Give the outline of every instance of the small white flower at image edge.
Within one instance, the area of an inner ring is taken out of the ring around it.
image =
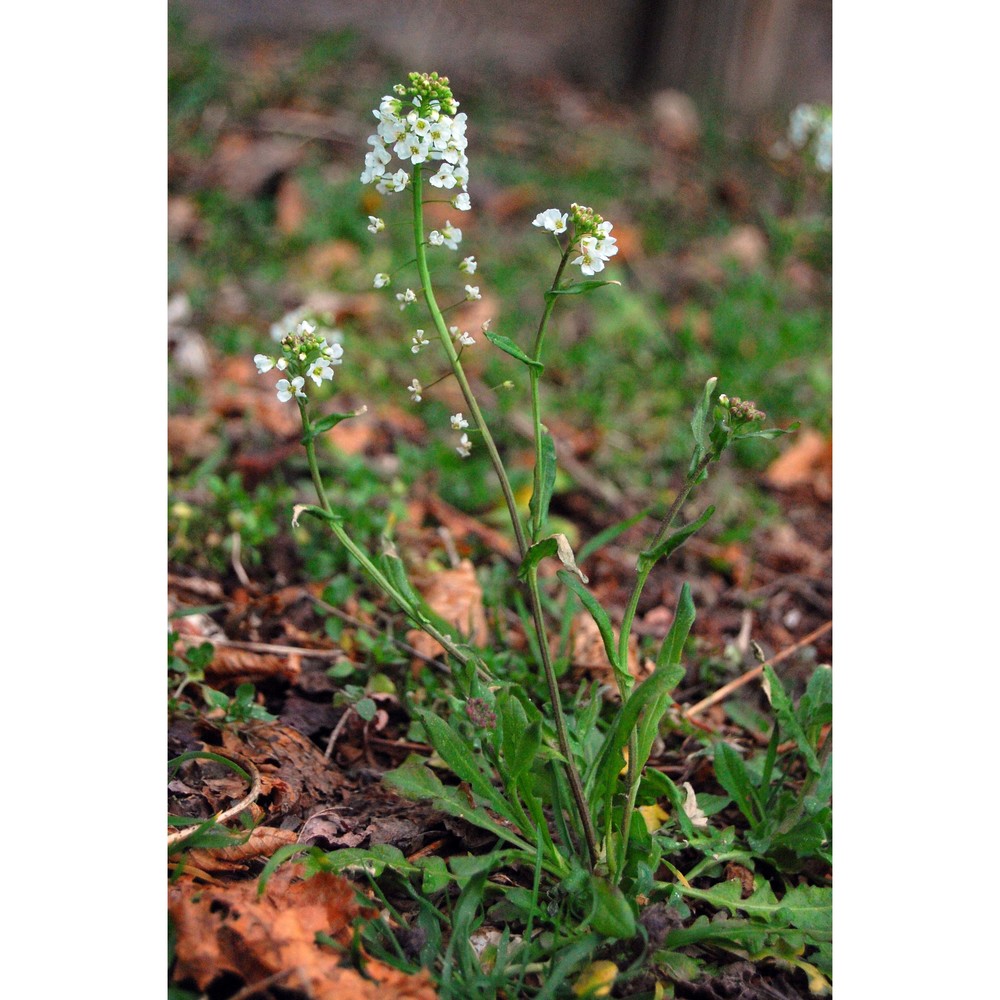
[[[410,384],[406,387],[408,392],[411,394],[411,402],[420,402],[422,398],[422,393],[423,389],[421,383],[417,378],[413,378]]]
[[[465,458],[469,457],[471,450],[471,442],[469,439],[467,434],[463,433],[457,446],[456,445],[456,450],[460,457]]]
[[[429,340],[427,339],[423,330],[417,329],[416,334],[412,339],[411,353],[418,354],[421,348],[429,345]]]
[[[275,364],[275,360],[268,356],[261,354],[254,355],[254,362],[257,368],[258,373],[262,374],[271,370]]]
[[[453,207],[460,211],[469,211],[471,208],[471,202],[470,197],[467,193],[463,192],[455,197],[452,201]]]
[[[474,256],[468,256],[462,260],[459,266],[460,271],[471,275],[477,271],[478,263]]]
[[[385,229],[385,222],[380,218],[373,216],[369,216],[369,224],[367,227],[368,231],[373,234],[377,234]]]
[[[451,427],[455,430],[462,430],[468,427],[469,425],[462,412],[458,412],[450,417]]]
[[[465,285],[466,300],[471,301],[476,301],[481,300],[482,296],[478,286]]]
[[[380,272],[375,275],[374,278],[373,284],[375,288],[380,288],[388,286],[390,283],[391,279],[388,274]]]
[[[683,787],[686,792],[686,798],[683,807],[685,813],[688,817],[694,827],[701,828],[707,828],[709,824],[708,819],[704,812],[698,807],[696,795],[692,785],[688,782],[684,782]]]
[[[407,288],[404,293],[396,293],[396,300],[400,303],[399,307],[402,312],[405,308],[410,304],[416,301],[416,295],[412,289]]]

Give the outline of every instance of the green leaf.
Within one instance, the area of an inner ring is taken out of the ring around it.
[[[432,894],[446,888],[452,877],[447,867],[445,860],[438,856],[432,855],[419,858],[414,864],[423,871],[422,890],[425,894]]]
[[[490,816],[484,808],[473,806],[459,789],[446,786],[430,771],[416,755],[411,755],[400,767],[383,775],[384,784],[404,797],[416,800],[429,799],[434,807],[450,815],[455,816],[492,833],[496,836],[526,851],[532,850],[529,844],[514,832]]]
[[[672,625],[662,645],[656,661],[657,666],[668,664],[680,664],[684,646],[696,617],[696,613],[689,584],[685,582],[682,587],[677,604]]]
[[[771,440],[784,435],[794,433],[800,426],[799,422],[795,422],[786,429],[773,428],[737,431],[734,435],[734,440],[746,440],[754,438],[759,438],[767,440]]]
[[[530,357],[508,337],[488,330],[485,335],[487,339],[501,350],[535,370],[540,374],[544,371],[544,364]]]
[[[621,669],[618,660],[617,645],[610,619],[603,607],[577,577],[565,571],[558,571],[557,576],[570,590],[578,596],[599,629],[609,662],[617,673]]]
[[[606,937],[618,939],[632,938],[636,932],[635,913],[619,887],[614,886],[605,879],[597,876],[592,876],[590,881],[594,904],[594,908],[591,915],[590,922],[594,930]]]
[[[474,761],[469,744],[458,735],[449,724],[433,713],[425,709],[417,708],[416,712],[433,747],[452,771],[497,812],[506,818],[513,821],[513,813],[508,803],[488,779]]]
[[[529,573],[535,568],[542,559],[551,556],[557,556],[566,567],[576,573],[585,584],[589,580],[577,566],[572,550],[565,535],[558,533],[537,542],[528,549],[518,570],[518,577],[523,580],[528,578]]]
[[[705,443],[705,425],[712,403],[714,392],[718,379],[717,377],[712,377],[707,381],[701,398],[695,410],[690,427],[698,450],[703,450]],[[695,466],[700,459],[700,455],[693,463]]]
[[[658,668],[634,690],[624,704],[606,735],[588,782],[588,790],[592,787],[599,800],[603,800],[614,786],[616,779],[624,764],[623,749],[627,743],[631,732],[636,727],[641,713],[650,705],[657,706],[664,695],[668,693],[684,676],[684,668],[677,665],[669,665]],[[638,770],[644,765],[645,760],[641,759],[636,762]]]
[[[387,867],[401,874],[408,875],[420,873],[420,869],[414,864],[407,861],[399,849],[388,845],[375,845],[370,849],[350,848],[327,852],[325,857],[332,870],[339,873],[352,869],[360,869],[376,877],[380,876]]]
[[[609,285],[621,286],[621,282],[617,280],[586,280],[560,288],[547,290],[545,294],[546,299],[562,295],[575,295],[584,294]]]
[[[313,424],[312,431],[312,437],[315,437],[331,429],[344,420],[360,415],[364,410],[347,413],[331,413],[320,419]],[[308,443],[308,436],[304,436],[302,441],[303,445]]]
[[[716,744],[714,759],[715,772],[720,785],[731,795],[735,802],[752,826],[756,826],[758,821],[754,806],[754,791],[744,761],[737,751],[724,741]]]
[[[361,719],[369,723],[375,716],[377,709],[375,702],[370,698],[361,698],[353,707],[355,711]]]
[[[786,734],[794,740],[812,774],[820,775],[821,767],[816,754],[799,722],[792,703],[782,683],[773,669],[768,663],[763,666],[763,677],[761,683],[775,713],[779,724]]]
[[[529,503],[529,508],[532,518],[532,523],[537,525],[540,532],[544,527],[547,517],[556,478],[556,451],[554,441],[550,433],[544,433],[541,437],[541,463],[539,483],[539,494],[533,493]]]
[[[689,538],[704,526],[714,513],[716,509],[714,505],[710,505],[699,518],[677,530],[654,547],[643,551],[639,554],[637,565],[640,572],[644,572],[651,568],[657,561],[670,555],[675,551]]]

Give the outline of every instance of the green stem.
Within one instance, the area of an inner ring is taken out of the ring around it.
[[[426,302],[441,342],[478,430],[481,434],[501,487],[522,559],[527,552],[528,546],[510,482],[494,441],[467,379],[434,293],[427,258],[424,234],[422,191],[422,164],[416,164],[413,171],[413,231],[419,277]],[[570,746],[556,678],[550,658],[536,577],[532,573],[529,577],[529,593],[534,625],[556,726],[560,749],[565,759],[566,772],[585,835],[591,866],[596,864],[598,853],[596,840],[588,806]]]
[[[628,641],[640,598],[654,564],[640,561],[637,577],[622,620],[618,650],[619,662],[624,668],[622,672],[616,672],[623,701],[628,695],[632,686],[631,677],[627,670]],[[628,748],[629,752],[626,782],[627,790],[627,800],[623,818],[620,875],[626,853],[632,818],[638,793],[639,777],[637,760],[638,752],[638,733],[633,729],[629,736]],[[710,450],[687,477],[683,486],[663,519],[649,548],[654,548],[662,541],[687,498],[709,464],[716,455]]]
[[[413,229],[418,272],[425,299],[444,349],[476,426],[480,433],[501,487],[515,534],[522,558],[527,550],[527,544],[511,485],[495,443],[473,393],[451,338],[448,328],[434,294],[428,265],[424,235],[421,163],[414,166],[412,181],[413,197]]]
[[[535,452],[533,479],[534,496],[540,499],[542,486],[542,429],[540,413],[540,403],[539,384],[541,375],[538,369],[530,366],[529,373]],[[551,295],[546,297],[544,309],[536,334],[531,354],[532,359],[540,362],[547,325],[556,303],[556,296]],[[558,288],[574,242],[570,240],[562,256],[551,286],[550,291]],[[537,541],[542,530],[542,508],[536,501],[531,530],[532,541]]]
[[[449,637],[441,633],[432,623],[428,622],[411,603],[392,583],[373,562],[368,554],[355,543],[338,521],[327,521],[331,531],[377,585],[402,608],[405,613],[457,660],[465,666],[472,658],[467,653],[457,647]],[[335,513],[327,496],[320,472],[316,455],[312,424],[308,416],[307,403],[297,399],[303,426],[306,452],[312,480],[322,509],[329,514]],[[477,662],[477,670],[487,679],[491,675]]]

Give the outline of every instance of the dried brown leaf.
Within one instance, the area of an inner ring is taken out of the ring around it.
[[[263,826],[254,829],[245,843],[226,847],[197,849],[190,851],[189,856],[192,863],[206,871],[230,870],[233,864],[259,858],[269,857],[282,846],[296,842],[297,836],[293,831]]]
[[[296,679],[301,671],[299,657],[256,652],[224,646],[216,646],[212,660],[205,669],[206,677],[216,681],[258,681],[272,677],[281,677],[291,680]]]
[[[832,495],[832,442],[817,431],[809,429],[801,432],[787,450],[771,463],[766,473],[766,479],[771,485],[780,489],[787,489],[801,485],[811,486],[819,500],[829,500]]]
[[[376,962],[366,963],[367,980],[353,969],[341,967],[342,955],[315,941],[320,932],[347,946],[351,939],[351,921],[365,913],[358,904],[352,886],[341,877],[325,872],[305,881],[293,882],[293,869],[289,867],[276,872],[262,897],[258,897],[256,881],[234,883],[223,886],[205,886],[183,877],[170,890],[169,909],[176,936],[174,982],[192,982],[203,991],[222,974],[231,973],[249,985],[288,971],[287,986],[302,989],[316,1000],[382,1000],[388,995],[416,1000],[432,1000],[435,994],[427,973],[407,977]]]

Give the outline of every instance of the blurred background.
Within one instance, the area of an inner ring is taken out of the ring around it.
[[[751,112],[804,102],[831,102],[831,0],[571,0],[567,2],[468,0],[412,0],[406,4],[377,0],[291,0],[266,5],[252,0],[183,0],[177,5],[186,12],[194,29],[217,43],[235,47],[261,37],[300,43],[325,32],[350,30],[395,58],[416,65],[448,65],[450,73],[529,76],[552,74],[611,93],[644,95],[663,87],[682,89],[696,99],[713,101],[728,109]]]

